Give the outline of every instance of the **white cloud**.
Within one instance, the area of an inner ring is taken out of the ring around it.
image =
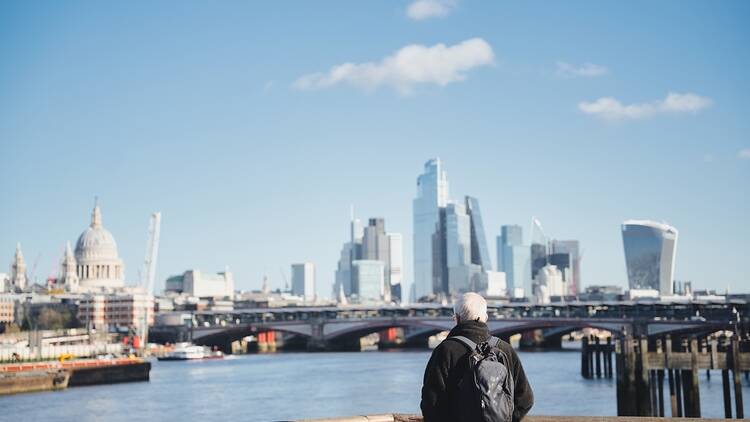
[[[297,89],[308,90],[327,88],[340,84],[347,84],[370,91],[388,85],[403,94],[410,94],[416,84],[432,84],[443,86],[454,82],[463,81],[466,77],[466,72],[476,67],[492,64],[494,57],[493,48],[481,38],[473,38],[452,46],[447,46],[441,43],[429,47],[415,44],[408,45],[378,62],[346,63],[334,66],[327,73],[316,73],[304,75],[296,80],[292,86]]]
[[[409,18],[415,20],[422,20],[439,17],[444,17],[451,13],[456,6],[456,2],[452,0],[416,0],[407,7],[406,13]]]
[[[741,159],[746,160],[750,160],[750,148],[747,148],[740,150],[738,154],[738,158]]]
[[[556,64],[557,68],[556,73],[558,76],[567,78],[580,77],[595,77],[602,76],[608,73],[608,68],[604,66],[590,63],[585,63],[579,66],[573,65],[559,60]]]
[[[706,108],[710,107],[713,103],[711,99],[691,93],[680,94],[670,92],[664,100],[659,100],[647,103],[624,105],[614,98],[608,97],[602,97],[593,102],[580,102],[577,107],[584,113],[610,120],[617,120],[638,119],[651,117],[658,114],[675,113],[695,113]]]

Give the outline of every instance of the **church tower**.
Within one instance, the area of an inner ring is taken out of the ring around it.
[[[10,291],[21,291],[25,289],[27,284],[26,270],[26,266],[24,258],[21,249],[20,243],[17,243],[15,258],[11,268],[11,282]]]
[[[62,287],[64,287],[66,291],[73,292],[77,292],[79,285],[79,279],[77,273],[77,264],[71,246],[70,242],[67,242],[65,256],[61,265],[61,277]]]

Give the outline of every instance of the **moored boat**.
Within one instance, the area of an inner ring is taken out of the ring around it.
[[[157,358],[158,360],[163,361],[201,360],[210,359],[222,359],[224,356],[221,351],[212,351],[203,346],[194,345],[189,343],[178,343],[173,350],[164,355]]]

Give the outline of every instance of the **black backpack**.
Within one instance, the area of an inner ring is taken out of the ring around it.
[[[451,407],[454,413],[454,417],[457,422],[511,422],[513,418],[514,404],[514,384],[513,377],[510,371],[508,358],[499,347],[500,338],[491,337],[485,342],[478,345],[464,336],[453,336],[448,338],[461,342],[469,349],[467,370],[458,384],[458,388],[451,398]]]

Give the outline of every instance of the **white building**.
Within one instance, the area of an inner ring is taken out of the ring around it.
[[[388,233],[389,253],[389,277],[391,293],[391,299],[397,301],[401,301],[403,294],[402,288],[403,276],[403,236],[399,233]]]
[[[502,272],[494,271],[485,271],[483,275],[484,279],[483,284],[487,286],[486,295],[488,297],[503,297],[508,295],[506,277],[506,273]]]
[[[215,274],[205,274],[196,268],[185,272],[181,275],[174,276],[167,278],[165,291],[177,293],[195,297],[228,298],[232,299],[234,296],[234,283],[233,274],[227,270],[223,272],[219,272]]]
[[[564,281],[562,272],[554,265],[546,265],[539,270],[536,279],[536,286],[539,293],[535,295],[538,303],[549,303],[551,297],[561,297],[565,295],[567,291],[567,286]]]
[[[313,263],[309,262],[292,264],[292,295],[303,297],[305,301],[314,301],[316,297],[315,284],[315,267]]]

